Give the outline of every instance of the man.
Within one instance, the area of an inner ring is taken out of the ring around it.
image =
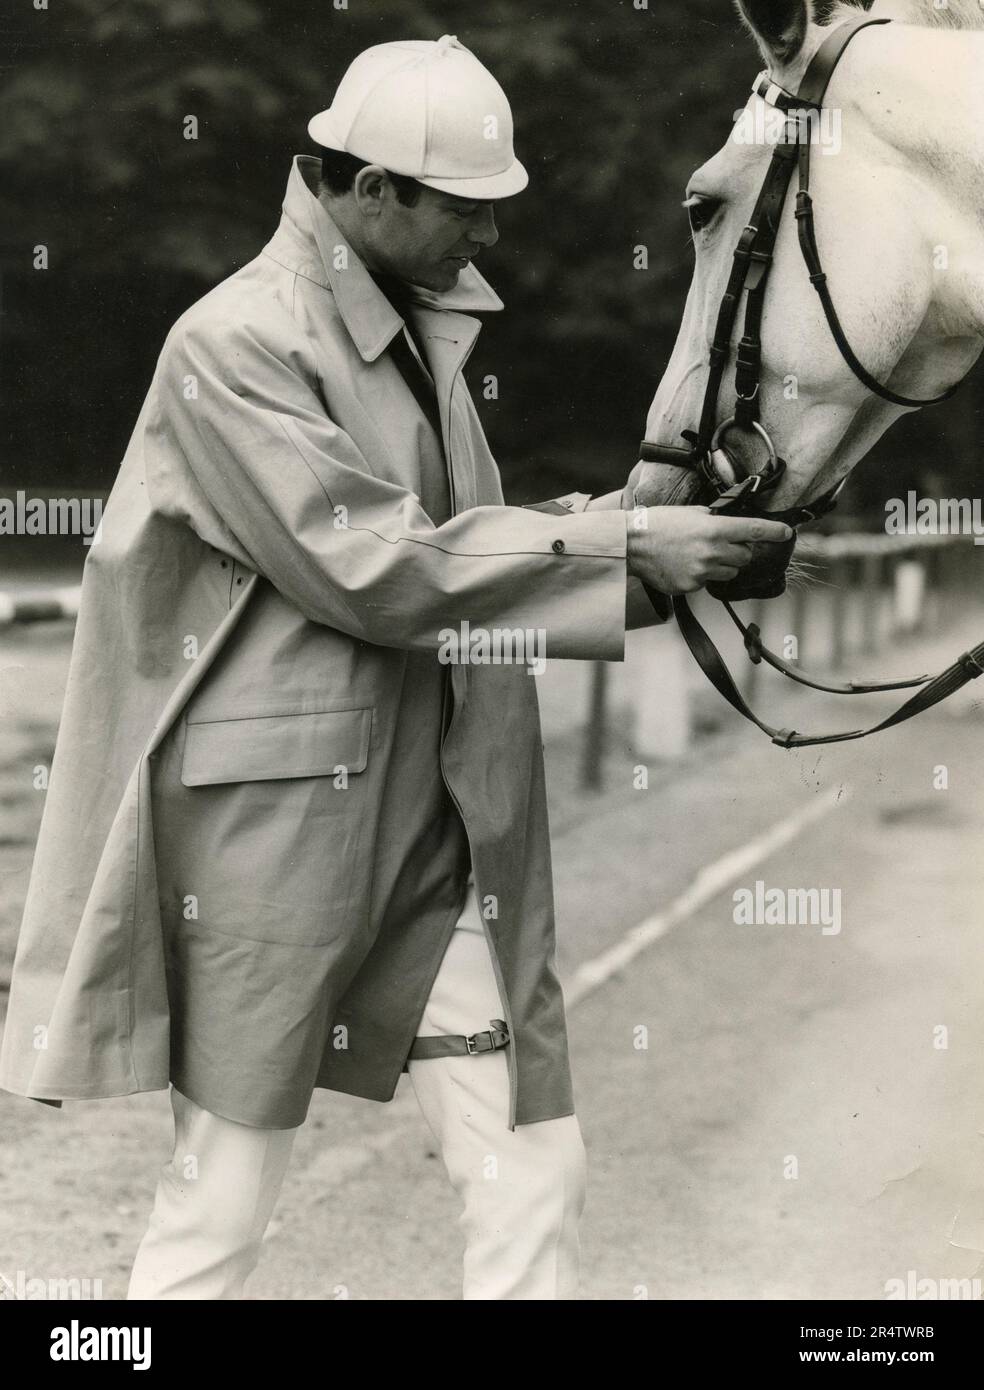
[[[87,565],[69,685],[19,946],[0,1068],[4,1087],[46,1101],[170,1088],[176,1139],[131,1276],[130,1298],[240,1298],[287,1167],[292,1140],[317,1086],[387,1101],[405,1068],[464,1206],[465,1299],[573,1298],[585,1164],[570,1082],[562,996],[556,979],[549,851],[536,694],[525,664],[502,659],[504,646],[532,633],[535,655],[620,660],[642,580],[668,593],[731,577],[749,560],[751,540],[785,539],[785,526],[713,519],[702,509],[652,509],[629,531],[618,493],[594,503],[576,494],[541,511],[508,507],[461,372],[479,329],[468,311],[502,307],[471,261],[497,239],[492,203],[525,187],[504,92],[473,55],[449,36],[436,43],[381,44],[358,57],[310,131],[325,158],[295,158],[279,228],[263,253],[192,307],[170,332]]]

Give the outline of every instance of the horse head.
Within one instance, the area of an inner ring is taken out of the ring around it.
[[[880,17],[894,22],[858,32],[833,72],[821,109],[801,124],[799,139],[810,139],[810,181],[817,246],[845,339],[862,369],[894,395],[926,401],[946,391],[969,371],[984,345],[984,98],[979,76],[984,60],[984,32],[984,12],[976,0],[953,0],[938,10],[931,0],[879,0],[871,6],[804,0],[738,0],[738,8],[767,65],[768,79],[746,100],[724,145],[692,175],[685,193],[695,252],[694,272],[677,341],[647,419],[646,441],[664,449],[661,462],[639,462],[630,479],[629,497],[643,506],[707,502],[707,475],[668,462],[665,445],[680,447],[683,432],[696,431],[707,392],[710,352],[738,241],[749,222],[785,121],[773,102],[776,91],[796,92],[815,54],[838,22]],[[857,375],[838,346],[801,254],[792,193],[779,211],[760,329],[761,356],[755,410],[762,427],[729,427],[707,460],[721,487],[764,469],[770,440],[785,466],[760,509],[778,513],[829,495],[906,407],[874,393]],[[780,594],[791,552],[764,546],[726,594],[732,597]],[[736,414],[736,350],[742,320],[739,314],[714,413],[720,424]]]

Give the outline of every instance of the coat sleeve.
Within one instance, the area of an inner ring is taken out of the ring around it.
[[[183,520],[210,542],[219,529],[231,533],[248,562],[307,617],[378,645],[437,651],[444,631],[467,619],[473,626],[539,629],[550,656],[622,660],[625,651],[626,529],[624,513],[543,514],[517,507],[479,506],[435,527],[414,493],[377,477],[350,435],[330,419],[319,393],[314,365],[294,338],[279,347],[260,341],[244,327],[177,324],[164,347],[156,378],[156,401],[147,427],[148,483],[183,469],[189,474],[180,509]]]

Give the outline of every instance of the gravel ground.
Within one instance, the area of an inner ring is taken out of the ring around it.
[[[982,880],[978,841],[984,749],[981,708],[972,687],[942,713],[866,744],[783,754],[712,707],[723,728],[678,765],[652,768],[648,792],[633,789],[631,749],[613,737],[604,792],[588,796],[578,791],[579,739],[547,740],[562,973],[566,978],[684,890],[701,868],[836,790],[844,794],[837,808],[735,882],[840,888],[844,922],[837,936],[807,927],[737,927],[727,887],[570,1011],[578,1105],[592,1166],[584,1233],[584,1298],[883,1298],[890,1278],[980,1276],[984,1233],[984,938],[979,929]],[[457,1299],[459,1242],[454,1199],[411,1095],[402,1089],[388,1106],[319,1092],[296,1143],[295,1157],[251,1292],[258,1299]],[[169,1110],[164,1093],[116,1101],[68,1104],[61,1112],[0,1093],[0,1273],[101,1279],[103,1298],[120,1298],[168,1143]],[[68,653],[66,628],[39,627],[5,639],[0,664],[0,980],[7,978],[43,796],[32,786],[32,768],[50,757]],[[978,635],[969,631],[898,654],[902,669],[941,662]],[[853,721],[835,701],[795,705],[799,721],[837,727]],[[771,709],[790,709],[794,691],[763,683]],[[933,769],[949,766],[950,790],[933,790]],[[948,1028],[948,1048],[933,1045],[939,1024]]]

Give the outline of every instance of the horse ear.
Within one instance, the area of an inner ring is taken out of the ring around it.
[[[766,61],[773,65],[780,66],[793,60],[802,48],[807,32],[811,15],[809,0],[736,0],[738,10],[755,38]]]

